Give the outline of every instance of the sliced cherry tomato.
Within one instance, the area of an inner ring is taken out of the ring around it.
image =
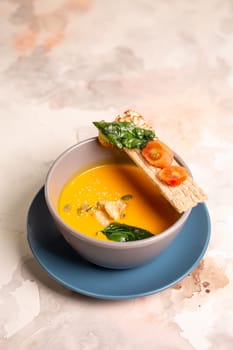
[[[101,145],[107,148],[114,148],[114,146],[102,132],[99,132],[98,137],[98,139]]]
[[[158,140],[152,140],[154,141],[149,141],[146,146],[142,149],[142,155],[148,162],[150,164],[156,167],[161,168],[171,165],[174,156],[173,153],[169,147],[162,142]]]
[[[181,166],[169,166],[162,169],[157,173],[157,177],[163,182],[170,186],[177,186],[187,179],[188,175],[188,173],[187,169]]]

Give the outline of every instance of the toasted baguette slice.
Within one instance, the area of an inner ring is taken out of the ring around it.
[[[173,187],[165,184],[158,179],[156,175],[160,169],[156,168],[149,164],[143,157],[138,149],[130,149],[124,148],[124,150],[137,166],[139,166],[159,189],[161,193],[179,213],[185,212],[195,206],[199,203],[207,200],[207,196],[204,192],[193,180],[190,175],[184,182],[177,186]],[[144,119],[143,117],[136,112],[131,110],[128,110],[121,116],[116,117],[115,121],[129,121],[135,124],[140,127],[151,128]],[[172,165],[179,165],[174,159]]]

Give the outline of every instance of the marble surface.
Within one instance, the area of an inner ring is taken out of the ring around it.
[[[186,350],[231,350],[233,341],[233,253],[232,217],[233,97],[233,0],[176,0],[137,0],[133,1],[91,0],[0,0],[0,74],[1,78],[0,91],[0,191],[1,195],[0,214],[0,349],[9,350],[49,349],[64,350],[129,350],[133,349]],[[110,120],[128,108],[134,108],[152,122],[159,136],[180,154],[188,162],[196,181],[207,191],[209,198],[207,205],[211,215],[212,233],[208,250],[199,266],[179,284],[160,293],[142,298],[115,302],[92,299],[67,290],[49,277],[32,256],[26,240],[26,217],[31,200],[43,184],[51,162],[65,149],[82,139],[97,134],[90,122],[100,119]]]

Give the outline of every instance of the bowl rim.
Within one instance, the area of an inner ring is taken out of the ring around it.
[[[78,142],[65,150],[55,159],[49,169],[45,180],[44,191],[46,203],[51,214],[55,222],[57,221],[60,227],[66,230],[66,232],[77,238],[78,238],[87,243],[104,248],[104,247],[109,248],[120,249],[120,250],[140,247],[144,247],[153,243],[158,242],[170,236],[173,232],[184,224],[191,212],[192,208],[189,209],[181,214],[177,221],[165,230],[151,237],[140,240],[127,242],[123,242],[107,241],[98,239],[84,234],[76,230],[69,225],[63,221],[57,212],[54,208],[50,199],[49,192],[49,188],[50,182],[53,172],[55,168],[65,157],[76,149],[85,144],[90,142],[97,141],[97,135]],[[177,162],[183,166],[186,167],[190,174],[192,176],[189,168],[182,158],[174,152],[174,157]]]

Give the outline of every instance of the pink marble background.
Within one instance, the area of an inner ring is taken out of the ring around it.
[[[208,0],[204,1],[170,0],[113,1],[99,0],[1,0],[0,5],[0,140],[1,144],[0,163],[0,257],[0,350],[39,350],[43,349],[70,350],[142,350],[231,350],[233,342],[233,254],[232,215],[233,97],[233,4],[231,0]],[[50,164],[65,148],[96,133],[90,122],[99,118],[109,120],[129,108],[135,109],[152,122],[159,136],[180,154],[189,164],[195,178],[209,195],[208,205],[212,223],[212,234],[208,251],[200,265],[187,277],[177,285],[161,293],[138,299],[114,302],[95,300],[71,292],[49,278],[32,256],[27,244],[25,227],[27,211],[33,196],[43,184]]]

